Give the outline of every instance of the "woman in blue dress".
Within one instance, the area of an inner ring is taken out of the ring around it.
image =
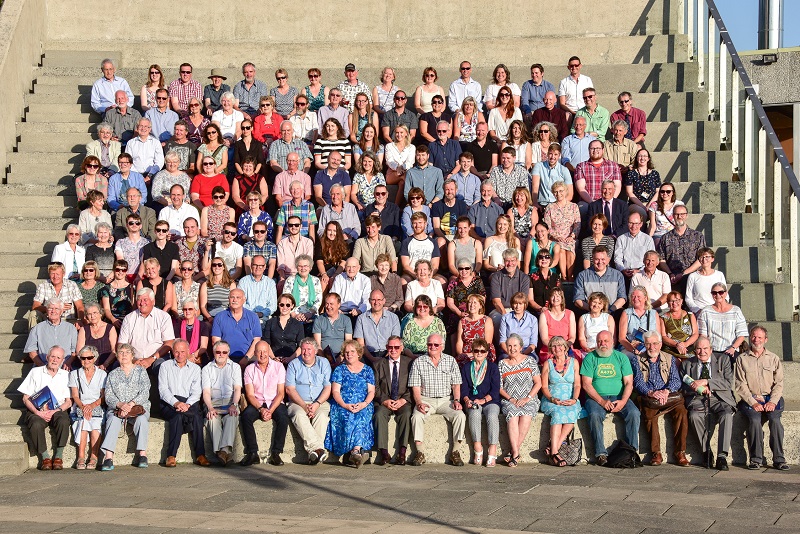
[[[342,344],[341,352],[344,364],[336,367],[331,376],[333,402],[330,409],[330,420],[325,439],[325,448],[340,456],[348,454],[344,464],[359,468],[364,460],[364,451],[369,451],[373,446],[374,439],[372,426],[373,408],[372,402],[375,394],[375,381],[372,369],[362,362],[363,348],[356,340],[347,340]]]
[[[553,336],[548,345],[548,350],[551,356],[545,364],[542,370],[542,394],[541,411],[546,415],[550,416],[550,446],[545,449],[552,465],[560,467],[566,466],[566,462],[558,453],[560,446],[567,438],[573,429],[582,408],[578,399],[581,389],[578,360],[568,354],[569,347],[565,339],[560,336]]]

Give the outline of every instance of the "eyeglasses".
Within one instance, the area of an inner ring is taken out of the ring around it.
[[[217,355],[228,355],[229,353],[229,351],[214,351],[214,354]]]
[[[584,98],[582,99],[586,100],[591,99],[595,97],[595,95],[586,95],[582,97]]]
[[[660,194],[672,194],[675,192],[672,190],[662,190],[661,189]]]
[[[211,266],[213,268],[220,268],[224,266],[224,264],[222,263],[212,263]]]
[[[131,165],[132,163],[131,161],[125,160],[118,160],[119,165]]]
[[[157,95],[156,100],[160,101],[167,100],[168,100],[168,97],[158,97]]]
[[[725,294],[727,292],[723,290],[718,290],[720,291],[711,291],[711,295],[714,296],[720,296]]]
[[[510,94],[506,93],[502,93],[498,95],[498,98],[510,98],[511,96]]]
[[[309,79],[318,78],[321,76],[318,74],[309,74],[308,77]]]
[[[428,342],[427,345],[429,347],[438,347],[442,346],[442,343],[432,343]]]
[[[256,234],[265,234],[268,232],[265,230],[253,230],[253,233]]]
[[[169,231],[169,229],[167,228],[156,228],[155,231],[157,233],[168,233]]]
[[[667,302],[669,303],[667,304],[675,304],[675,303],[679,304],[683,301],[681,300],[683,299],[677,298]]]
[[[276,80],[280,81],[282,80],[286,80],[287,78],[287,76],[276,76]]]
[[[539,255],[539,260],[550,260],[551,258],[551,256],[549,255],[541,255],[540,257]]]
[[[387,196],[388,194],[388,192],[377,192],[377,191],[373,193],[375,197],[376,196]]]
[[[435,77],[436,75],[432,73],[428,73],[423,76],[427,78],[430,77]]]
[[[130,221],[126,224],[129,226],[141,226],[141,221]]]
[[[471,66],[467,67],[460,67],[459,71],[467,71],[471,70]]]
[[[432,103],[432,105],[440,105],[444,104],[444,102],[440,100],[433,100]]]
[[[488,353],[488,351],[484,349],[473,349],[473,353],[476,354],[484,354]]]
[[[619,104],[626,104],[630,102],[630,99],[625,99],[627,100],[618,100]]]
[[[181,69],[180,74],[192,74],[192,71],[190,70],[188,71],[182,70]]]
[[[416,196],[412,196],[414,197],[409,197],[409,200],[422,200],[423,198],[424,197]]]
[[[430,309],[430,307],[426,305],[422,304],[420,304],[415,307],[418,309]]]
[[[86,356],[84,357],[82,356],[78,358],[81,359],[79,360],[86,361],[92,360],[95,358],[92,356]]]
[[[210,135],[212,134],[219,135],[219,131],[212,129],[208,130],[207,129],[207,134]]]
[[[189,104],[190,109],[191,108],[196,107],[200,107],[200,104],[198,103],[192,103],[194,104]]]
[[[237,234],[237,232],[235,231],[225,230],[227,231],[223,231],[224,236],[225,235],[232,236],[236,236]]]
[[[183,272],[189,272],[193,271],[193,267],[182,267],[179,269]]]
[[[217,194],[218,195],[213,195],[212,198],[216,200],[219,199],[224,199],[225,197],[225,195],[221,195]]]
[[[538,133],[542,134],[543,133],[550,133],[550,130],[549,129],[545,130],[540,129],[539,131],[538,129]]]
[[[70,232],[66,235],[71,236],[78,236],[78,238],[81,234],[78,232]]]
[[[264,103],[259,106],[261,107],[270,107],[273,105],[270,103]]]
[[[401,350],[403,346],[399,345],[387,345],[387,350]]]
[[[93,268],[86,268],[82,270],[84,271],[82,272],[86,273],[90,273],[88,272],[94,273],[95,271],[95,269]]]
[[[294,306],[290,303],[279,303],[278,307],[279,306],[281,308],[291,308]]]
[[[89,168],[99,168],[100,166],[101,165],[97,164],[91,163],[93,164],[87,164],[86,167]]]
[[[300,227],[301,225],[301,223],[290,223],[286,225],[289,227],[292,228]]]
[[[252,126],[242,126],[241,129],[244,130],[251,130],[252,128]]]

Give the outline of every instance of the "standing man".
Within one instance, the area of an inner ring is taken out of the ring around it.
[[[280,456],[284,448],[289,422],[288,409],[284,403],[285,395],[286,371],[280,362],[272,358],[272,351],[267,341],[259,341],[255,348],[256,361],[247,366],[244,372],[244,383],[247,406],[242,414],[242,431],[245,448],[245,454],[239,465],[246,466],[259,463],[258,445],[254,425],[257,420],[273,422],[272,434],[268,464],[281,467],[284,463]]]
[[[427,340],[427,354],[418,358],[412,363],[408,378],[408,385],[412,390],[415,407],[411,417],[411,426],[417,451],[411,464],[415,466],[425,464],[424,443],[424,429],[426,420],[430,414],[441,414],[452,426],[453,443],[450,459],[453,466],[464,466],[459,449],[465,438],[466,418],[459,400],[462,380],[461,373],[455,360],[451,355],[443,354],[444,340],[440,334],[431,334]]]
[[[359,316],[356,322],[353,336],[364,348],[364,354],[373,369],[377,371],[377,367],[385,358],[389,351],[388,346],[391,342],[393,337],[400,338],[400,324],[397,315],[384,309],[386,299],[381,289],[375,289],[370,294],[369,300],[370,304],[370,311]]]
[[[374,363],[375,373],[375,408],[373,417],[375,440],[379,453],[375,461],[376,465],[384,465],[391,461],[391,455],[388,450],[388,425],[390,418],[394,415],[396,426],[396,441],[399,445],[396,462],[397,466],[406,464],[407,445],[410,439],[410,423],[413,407],[411,390],[408,386],[409,372],[412,360],[403,354],[403,341],[399,335],[391,335],[385,345],[387,357],[381,358]]]
[[[480,201],[480,191],[481,179],[471,172],[475,158],[471,152],[462,152],[459,156],[459,170],[453,176],[457,187],[457,198],[465,202],[468,208]]]
[[[125,98],[124,102],[126,107],[132,107],[134,103],[134,96],[127,81],[123,78],[115,76],[116,69],[112,59],[104,59],[101,63],[101,67],[102,77],[93,83],[91,94],[91,106],[93,110],[102,116],[106,114],[108,110],[118,107],[120,103],[115,94],[119,91],[123,91]]]
[[[245,292],[241,289],[237,288],[230,291],[229,296],[229,308],[221,312],[214,318],[212,329],[212,342],[225,341],[230,347],[230,358],[244,369],[252,360],[256,345],[261,339],[262,331],[258,316],[253,312],[244,308]]]
[[[736,360],[734,371],[736,393],[739,398],[738,407],[747,420],[747,430],[746,434],[750,459],[748,469],[761,469],[763,462],[763,423],[767,421],[770,434],[770,448],[772,452],[773,467],[778,470],[789,470],[783,454],[783,445],[784,431],[781,419],[784,406],[783,392],[784,380],[783,367],[780,357],[764,348],[767,342],[767,330],[762,326],[755,326],[750,331],[750,350],[740,354]]]
[[[531,124],[532,114],[538,109],[544,106],[544,93],[551,92],[555,93],[556,89],[552,83],[543,79],[544,67],[539,63],[533,63],[530,68],[531,78],[522,85],[520,102],[525,122],[528,128],[532,128],[533,124]]]
[[[196,173],[196,163],[197,145],[188,140],[188,126],[185,120],[178,120],[173,127],[173,135],[167,142],[164,148],[166,164],[166,155],[169,151],[173,151],[178,155],[179,159],[178,170],[183,171],[192,178]],[[186,189],[190,188],[190,182],[187,182]]]
[[[610,160],[616,162],[620,167],[622,172],[627,173],[636,156],[639,146],[629,139],[625,138],[629,128],[624,121],[617,120],[612,123],[611,131],[612,133],[611,138],[604,143],[606,157]]]
[[[168,87],[168,92],[170,99],[170,104],[173,110],[182,117],[188,116],[189,111],[188,106],[191,99],[194,98],[201,102],[203,101],[203,89],[199,81],[192,79],[193,67],[188,63],[182,63],[179,69],[179,78],[170,83]]]
[[[577,309],[589,310],[588,296],[595,292],[602,292],[608,300],[609,304],[608,312],[613,313],[622,308],[626,303],[625,282],[621,272],[609,266],[610,259],[608,248],[603,245],[597,245],[592,252],[592,264],[590,268],[582,271],[577,275],[574,288],[574,304]]]
[[[281,206],[286,202],[292,200],[290,189],[291,184],[296,181],[300,183],[302,187],[302,193],[299,197],[305,200],[311,200],[311,177],[304,170],[300,170],[300,154],[296,152],[289,152],[286,156],[286,169],[280,172],[275,178],[272,192],[277,206]]]
[[[345,80],[338,84],[338,88],[341,92],[342,96],[342,106],[346,107],[349,113],[353,110],[356,95],[363,92],[367,97],[371,105],[372,103],[371,90],[366,83],[358,80],[358,71],[353,63],[349,63],[344,67]]]
[[[644,111],[633,106],[631,93],[626,91],[619,94],[618,98],[618,102],[620,109],[611,114],[610,118],[612,122],[619,120],[623,121],[629,126],[624,138],[632,140],[637,145],[643,146],[645,137],[647,132],[646,125],[646,115]]]
[[[159,211],[158,220],[165,221],[169,224],[169,231],[173,239],[184,236],[183,226],[187,219],[192,218],[195,220],[199,220],[199,214],[196,207],[190,204],[184,203],[185,195],[185,188],[180,184],[174,184],[170,189],[169,197],[170,203]]]
[[[213,360],[203,367],[201,374],[202,397],[206,412],[205,427],[211,439],[212,449],[222,464],[227,465],[232,460],[234,443],[239,422],[239,402],[242,390],[242,378],[240,368],[229,359],[230,349],[229,345],[223,341],[218,341],[212,348]]]
[[[456,181],[449,177],[444,183],[443,189],[444,193],[444,198],[432,206],[431,211],[433,222],[434,233],[437,237],[437,243],[441,251],[451,241],[454,239],[456,232],[456,221],[461,217],[467,215],[469,209],[465,202],[457,197],[457,188]]]
[[[316,114],[308,111],[308,97],[304,94],[300,94],[295,99],[295,104],[294,111],[289,115],[288,119],[292,124],[294,132],[294,139],[302,140],[310,147],[312,148],[317,139],[319,131],[319,127]]]
[[[576,56],[572,56],[568,62],[569,75],[563,79],[560,83],[558,91],[559,105],[562,109],[566,110],[573,114],[577,112],[581,102],[584,89],[593,87],[593,83],[590,77],[581,74],[582,64],[580,59]]]
[[[407,173],[404,188],[404,196],[408,202],[408,196],[412,187],[416,187],[422,189],[425,198],[429,199],[428,206],[429,208],[443,197],[443,175],[442,170],[436,167],[429,162],[430,155],[428,146],[420,145],[416,147],[415,164]]]
[[[242,67],[242,72],[244,79],[238,82],[233,89],[233,93],[236,100],[234,108],[242,112],[245,119],[251,119],[258,114],[259,103],[261,96],[268,96],[269,93],[267,85],[262,81],[256,79],[256,69],[254,64],[250,62],[245,62]]]
[[[468,216],[471,223],[470,235],[482,242],[487,236],[494,235],[496,228],[496,221],[498,217],[504,213],[502,207],[493,201],[495,194],[491,180],[486,180],[480,186],[481,201],[471,206],[468,212]]]
[[[383,143],[389,143],[393,142],[392,135],[397,126],[403,124],[409,129],[409,136],[411,140],[415,138],[418,125],[418,119],[417,114],[407,108],[407,94],[402,90],[398,90],[393,97],[394,101],[394,108],[384,113],[381,124],[381,135]]]
[[[324,440],[329,420],[329,399],[331,391],[331,368],[327,359],[317,355],[317,345],[313,338],[304,338],[300,344],[300,358],[296,358],[291,361],[286,372],[286,394],[288,398],[288,415],[301,438],[308,455],[308,465],[315,465],[326,460],[329,455],[324,448]]]
[[[586,394],[585,408],[588,414],[590,431],[596,458],[596,465],[605,466],[609,458],[604,442],[604,421],[608,413],[618,414],[625,420],[625,439],[634,449],[638,450],[638,439],[640,412],[630,399],[633,388],[633,373],[630,361],[626,355],[613,349],[613,336],[609,331],[605,330],[597,334],[597,348],[584,357],[580,370],[582,386]]]
[[[601,186],[601,198],[589,204],[587,208],[586,225],[584,231],[588,236],[591,232],[588,223],[592,216],[596,214],[602,214],[606,217],[608,224],[603,233],[606,235],[612,235],[618,238],[625,233],[628,228],[629,209],[627,203],[621,199],[615,198],[616,186],[612,180],[604,180]]]
[[[736,405],[733,393],[733,370],[730,357],[725,353],[713,354],[709,337],[700,334],[695,343],[695,356],[682,362],[681,375],[685,377],[683,389],[689,414],[689,420],[691,427],[702,447],[704,467],[727,471],[728,467],[727,458],[731,440],[734,413]],[[714,428],[719,423],[719,433],[716,459],[709,447]]]
[[[175,124],[180,119],[176,112],[169,109],[169,100],[168,91],[162,87],[156,91],[156,108],[151,108],[145,113],[145,117],[151,122],[152,128],[152,135],[156,137],[164,148],[171,137],[175,128]]]
[[[576,112],[575,121],[582,116],[585,120],[586,126],[585,130],[589,135],[599,139],[604,139],[607,135],[610,124],[610,116],[609,111],[597,103],[596,90],[592,87],[588,87],[582,90],[584,106]],[[572,133],[574,133],[577,125],[573,123]]]
[[[200,366],[187,360],[190,353],[189,342],[183,339],[177,339],[172,348],[173,359],[164,362],[159,368],[158,387],[164,419],[167,423],[168,441],[165,467],[176,467],[176,456],[180,443],[182,434],[188,431],[192,436],[192,445],[196,455],[195,464],[205,467],[211,465],[205,455],[205,443],[203,435],[203,416],[201,412],[202,381]]]
[[[374,193],[375,201],[366,206],[364,211],[365,219],[365,223],[368,216],[373,215],[380,217],[381,221],[380,230],[383,235],[388,235],[394,243],[401,241],[403,237],[402,229],[400,225],[400,209],[396,204],[388,199],[388,188],[385,184],[380,184],[375,187]]]
[[[451,83],[449,90],[448,103],[450,109],[454,114],[460,110],[464,99],[468,96],[472,96],[476,100],[477,111],[483,112],[482,98],[483,94],[481,84],[471,78],[472,67],[470,61],[463,61],[459,67],[460,77]]]

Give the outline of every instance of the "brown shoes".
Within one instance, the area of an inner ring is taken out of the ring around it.
[[[231,460],[231,456],[227,451],[221,450],[216,454],[223,466],[225,466],[229,464]]]
[[[452,465],[457,466],[464,466],[464,463],[458,450],[453,450],[451,453],[451,461]]]
[[[62,470],[63,468],[63,460],[60,458],[54,458],[52,464],[52,470]]]
[[[677,465],[685,467],[690,465],[690,463],[686,456],[684,451],[678,451],[674,454],[676,461]]]
[[[419,466],[423,465],[426,461],[424,453],[420,451],[417,451],[411,463],[412,466]]]
[[[653,452],[650,460],[649,465],[654,466],[660,466],[663,462],[663,457],[661,453],[659,452]]]
[[[40,470],[44,471],[51,470],[52,470],[53,466],[53,464],[52,459],[48,458],[46,458],[42,460]]]
[[[194,461],[195,464],[203,467],[207,467],[211,465],[209,460],[203,455],[199,455]]]
[[[177,464],[175,456],[168,456],[165,462],[165,467],[172,468],[176,467]]]

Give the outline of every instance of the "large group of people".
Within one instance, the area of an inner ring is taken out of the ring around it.
[[[767,331],[761,325],[749,329],[740,309],[729,302],[727,283],[701,233],[687,226],[687,210],[670,182],[662,183],[645,146],[647,122],[627,91],[618,96],[619,111],[608,113],[577,57],[571,57],[568,76],[555,85],[543,79],[544,68],[536,63],[521,90],[503,64],[497,66],[485,93],[465,60],[448,91],[436,84],[438,73],[428,66],[415,92],[397,87],[393,68],[383,68],[380,83],[371,90],[349,62],[342,83],[326,87],[317,68],[308,69],[309,86],[292,87],[285,69],[277,69],[274,89],[257,78],[254,63],[243,64],[243,79],[230,88],[216,68],[203,89],[187,62],[179,67],[180,78],[168,84],[159,65],[150,66],[137,111],[132,90],[107,59],[92,90],[92,107],[102,120],[75,181],[81,215],[53,252],[47,278],[36,289],[25,351],[35,366],[21,386],[32,443],[44,470],[63,468],[62,454],[71,430],[78,449],[76,468],[113,470],[116,440],[122,426],[132,424],[137,442],[134,466],[148,467],[148,423],[152,411],[169,423],[165,466],[174,468],[182,433],[190,433],[197,465],[230,464],[239,426],[245,448],[242,466],[261,462],[255,422],[273,422],[267,462],[280,466],[289,424],[294,425],[312,466],[333,455],[358,468],[374,448],[376,464],[425,464],[425,424],[431,414],[441,414],[452,427],[450,463],[518,466],[533,418],[541,411],[550,418],[550,435],[543,452],[554,466],[568,465],[559,451],[579,418],[587,417],[596,464],[608,463],[602,424],[609,413],[624,418],[626,442],[637,449],[641,418],[650,437],[650,465],[664,463],[657,421],[664,414],[673,418],[674,462],[685,467],[688,427],[700,441],[704,466],[727,470],[734,411],[746,414],[750,468],[764,463],[762,423],[769,422],[774,467],[788,469],[782,451],[783,372],[780,359],[766,349]],[[506,423],[509,446],[500,450],[500,414]],[[388,424],[395,417],[396,450],[389,450]],[[53,451],[47,450],[44,429],[55,427]],[[718,450],[710,451],[710,437],[719,423]],[[489,445],[484,456],[481,424],[486,424]],[[205,450],[204,427],[211,437],[212,451]],[[472,455],[464,449],[468,422]]]

